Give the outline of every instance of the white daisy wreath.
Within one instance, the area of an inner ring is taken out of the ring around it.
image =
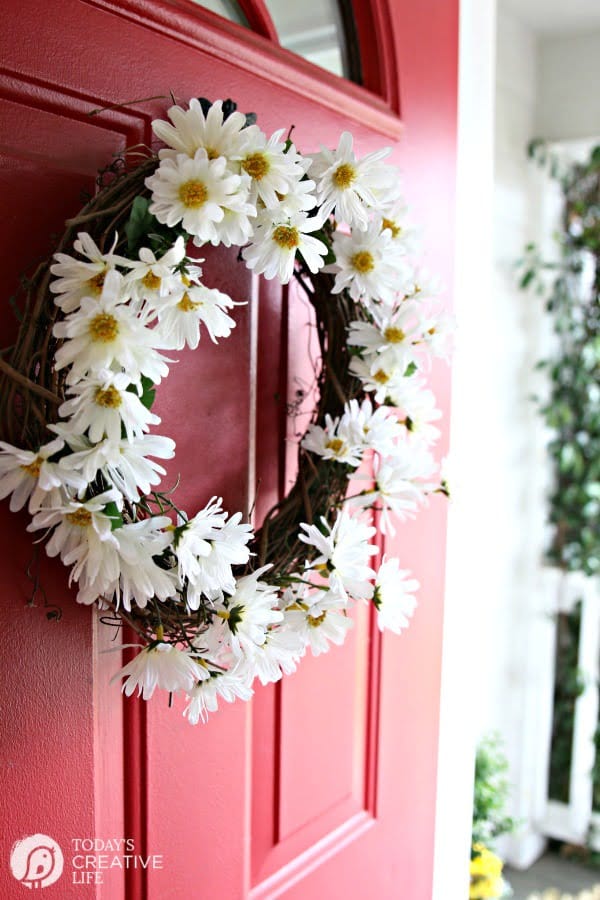
[[[417,583],[395,558],[384,558],[377,573],[370,564],[377,551],[368,510],[378,510],[380,531],[394,533],[394,521],[412,516],[433,491],[446,491],[432,453],[440,414],[424,379],[432,356],[446,356],[453,323],[433,297],[433,285],[414,267],[414,232],[406,223],[397,170],[383,162],[388,148],[357,159],[350,133],[342,134],[337,148],[304,158],[282,129],[268,137],[230,101],[192,100],[187,109],[174,105],[152,128],[165,147],[132,163],[129,155],[100,176],[98,193],[68,225],[55,255],[30,279],[19,339],[0,359],[1,399],[0,498],[9,496],[12,511],[26,506],[50,556],[60,556],[77,586],[77,601],[111,611],[139,635],[137,652],[119,673],[126,694],[150,699],[156,688],[187,695],[186,717],[195,724],[223,700],[249,699],[255,677],[265,684],[293,671],[308,647],[315,656],[342,642],[353,622],[347,613],[355,601],[375,604],[379,627],[399,633],[414,612]],[[293,276],[302,284],[313,307],[322,356],[317,376],[318,400],[309,426],[300,443],[298,479],[286,498],[270,512],[257,535],[239,512],[229,516],[216,496],[192,517],[176,507],[169,492],[160,492],[161,461],[174,456],[175,441],[148,432],[161,421],[152,411],[154,388],[169,371],[168,351],[197,347],[204,329],[215,343],[232,333],[234,300],[203,282],[202,268],[191,247],[238,246],[247,267],[285,285]],[[356,474],[366,455],[373,460],[373,475]]]

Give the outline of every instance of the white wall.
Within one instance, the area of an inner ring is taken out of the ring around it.
[[[540,41],[538,62],[539,104],[536,112],[535,129],[537,134],[550,139],[560,140],[593,137],[600,135],[600,29],[584,34],[568,36],[546,37]]]

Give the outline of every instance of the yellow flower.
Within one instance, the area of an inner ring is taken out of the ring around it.
[[[469,896],[470,900],[484,900],[501,897],[503,892],[504,884],[502,877],[502,861],[482,844],[476,844],[472,847],[477,855],[471,860],[470,867],[471,882]]]

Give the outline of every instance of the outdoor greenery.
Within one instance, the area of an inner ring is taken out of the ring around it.
[[[534,244],[528,245],[522,265],[521,288],[535,287],[539,293],[547,294],[549,275],[551,281],[546,307],[552,319],[556,342],[554,354],[538,364],[549,373],[550,393],[539,409],[553,435],[549,448],[554,474],[548,513],[553,532],[547,552],[549,562],[567,571],[580,571],[592,576],[600,570],[600,383],[600,265],[600,146],[593,150],[587,162],[563,167],[538,141],[530,146],[530,154],[541,163],[548,165],[550,173],[560,184],[564,198],[564,209],[561,229],[557,236],[561,256],[557,262],[545,262]]]
[[[515,821],[504,813],[510,787],[507,776],[508,764],[499,737],[494,734],[483,739],[477,748],[475,772],[470,880],[470,900],[480,900],[510,896],[510,887],[502,876],[502,861],[492,850],[496,838],[503,834],[512,832],[515,827]]]
[[[479,843],[492,847],[496,838],[513,831],[515,827],[515,821],[504,813],[510,790],[508,778],[508,764],[500,738],[496,733],[483,738],[478,747],[476,755],[472,835],[474,844]]]
[[[553,355],[537,364],[548,374],[549,395],[540,405],[540,411],[552,433],[548,447],[554,476],[547,511],[552,533],[546,555],[549,562],[565,571],[578,571],[590,576],[600,573],[600,173],[600,145],[594,148],[585,162],[566,165],[540,141],[533,141],[528,154],[545,168],[560,186],[563,198],[562,226],[556,236],[560,256],[556,261],[545,261],[535,244],[528,245],[522,265],[521,286],[524,290],[533,286],[544,297],[556,340]],[[584,690],[584,675],[578,667],[581,603],[569,613],[558,615],[555,688],[549,784],[549,794],[552,799],[565,803],[569,802],[569,781],[576,700]],[[600,807],[600,724],[595,739],[597,755],[592,775],[594,787],[594,808]]]

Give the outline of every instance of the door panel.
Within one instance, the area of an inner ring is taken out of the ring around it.
[[[202,900],[360,898],[429,900],[431,889],[445,526],[443,503],[434,499],[416,523],[403,527],[390,547],[422,582],[421,602],[408,633],[381,639],[367,610],[360,610],[345,646],[316,659],[306,658],[298,672],[280,684],[258,689],[252,703],[226,706],[203,727],[191,728],[181,715],[182,703],[123,701],[118,686],[106,683],[119,664],[110,630],[96,626],[92,613],[72,603],[63,567],[42,559],[41,576],[49,601],[64,609],[61,622],[47,622],[44,607],[23,604],[31,589],[25,573],[33,550],[24,517],[0,508],[4,528],[2,696],[3,710],[1,896],[14,897],[22,890],[6,867],[11,843],[26,834],[45,831],[62,844],[68,871],[70,840],[79,837],[134,837],[137,852],[164,855],[164,869],[110,873],[94,892],[107,900],[190,896]],[[2,38],[3,77],[0,86],[0,184],[4,210],[5,282],[15,288],[20,274],[49,250],[50,238],[79,207],[81,190],[91,190],[96,169],[125,147],[151,139],[150,121],[164,112],[168,99],[155,99],[89,115],[91,109],[156,95],[234,97],[242,110],[255,111],[265,132],[294,123],[296,143],[306,152],[336,143],[341,130],[352,129],[361,153],[395,141],[401,128],[384,101],[315,69],[255,36],[194,8],[187,0],[55,0],[51,15],[40,16],[37,0],[10,0],[4,7]],[[182,476],[177,500],[192,511],[219,493],[230,512],[255,506],[257,523],[284,489],[294,470],[295,445],[288,438],[290,410],[312,379],[306,340],[306,305],[296,293],[258,280],[235,261],[235,252],[206,250],[206,280],[248,305],[236,308],[237,329],[219,348],[204,338],[197,353],[184,352],[158,393],[159,432],[175,437],[178,452],[164,485]],[[394,152],[416,220],[424,225],[429,266],[450,284],[455,132],[457,3],[439,0],[386,2],[368,3],[370,16],[388,23],[386,71],[400,73],[390,92],[401,92],[404,135]],[[434,388],[447,411],[447,373],[434,371]],[[60,898],[88,894],[62,875]],[[2,306],[3,335],[13,327],[7,299]]]

